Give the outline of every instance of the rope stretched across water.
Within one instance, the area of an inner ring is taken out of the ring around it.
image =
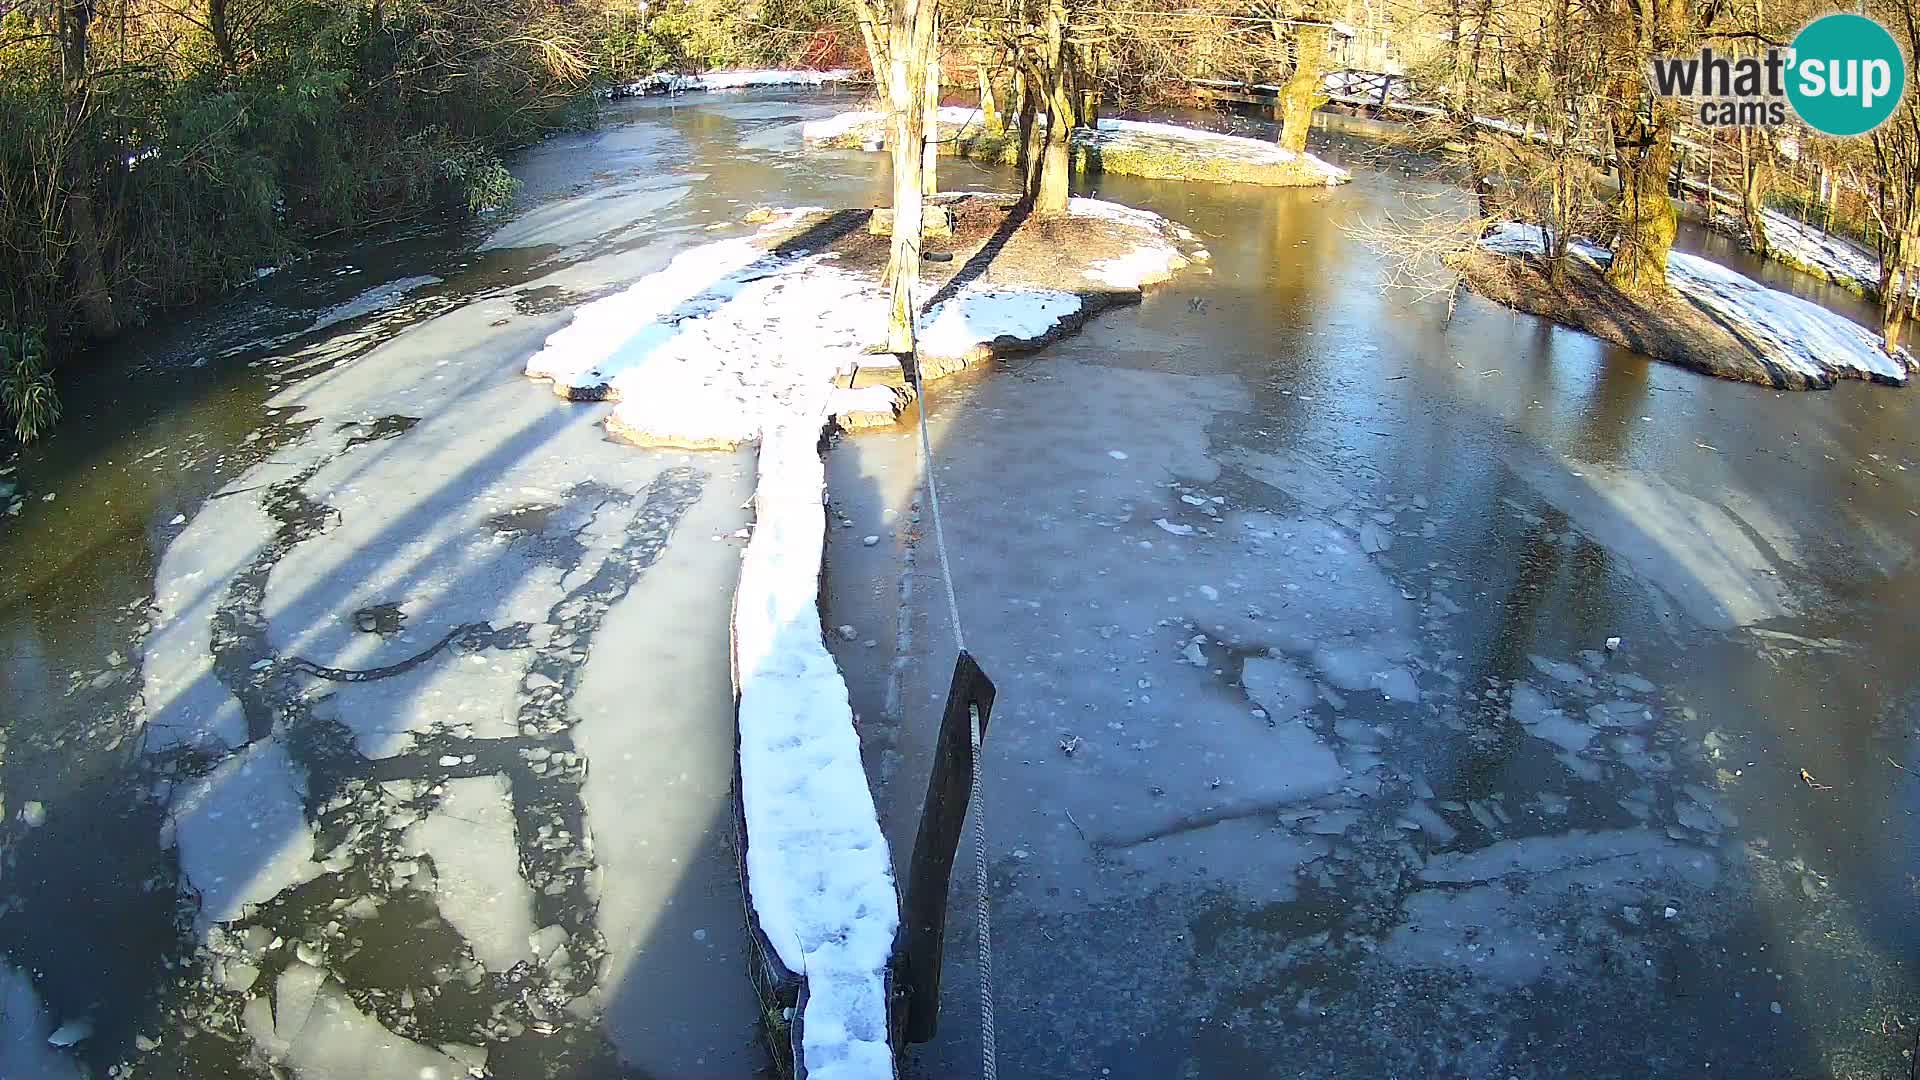
[[[969,706],[972,770],[969,802],[974,818],[977,964],[981,1018],[982,1080],[997,1080],[997,1049],[992,982],[992,968],[987,849],[981,776],[982,723],[977,706]],[[939,506],[935,465],[928,424],[927,400],[917,356],[910,357],[915,391],[920,409],[920,439],[935,543],[957,651],[965,652],[964,637]]]

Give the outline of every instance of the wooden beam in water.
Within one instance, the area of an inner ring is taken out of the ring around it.
[[[928,1042],[936,1035],[943,948],[951,874],[969,805],[974,762],[971,727],[976,714],[983,742],[995,695],[995,686],[967,651],[957,657],[939,733],[926,798],[913,851],[903,909],[903,958],[907,1003],[906,1040],[915,1043]]]

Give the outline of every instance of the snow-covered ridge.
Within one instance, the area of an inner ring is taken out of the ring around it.
[[[1847,238],[1832,234],[1776,210],[1768,209],[1761,212],[1768,248],[1767,256],[1800,271],[1820,277],[1863,296],[1873,296],[1879,288],[1880,260],[1876,253]],[[1714,208],[1710,225],[1745,241],[1745,226],[1737,215],[1742,200],[1736,193],[1692,179],[1682,184],[1687,190],[1707,197]]]
[[[1349,173],[1308,153],[1296,154],[1267,141],[1163,122],[1100,118],[1094,130],[1076,129],[1073,136],[1077,146],[1111,154],[1162,152],[1231,161],[1253,167],[1308,167],[1328,186],[1350,180]],[[856,137],[876,146],[885,138],[885,114],[870,110],[854,110],[802,125],[803,140],[814,143],[844,141]],[[980,109],[962,106],[942,106],[936,117],[939,139],[958,139],[982,134],[984,119]]]
[[[660,72],[615,88],[612,93],[615,97],[780,86],[819,86],[850,79],[855,73],[850,69],[835,69],[824,71],[797,69],[736,69],[691,74]]]
[[[1890,356],[1868,329],[1815,303],[1767,287],[1707,259],[1680,251],[1669,251],[1667,281],[1680,294],[1722,320],[1769,360],[1816,380],[1842,376],[1905,385],[1917,363],[1905,350]],[[1543,251],[1543,234],[1537,226],[1509,222],[1491,231],[1480,243],[1489,250],[1503,254],[1531,254]],[[1589,242],[1575,241],[1577,251],[1604,265],[1611,253]]]
[[[1871,293],[1879,288],[1880,261],[1877,255],[1844,238],[1827,234],[1774,210],[1766,210],[1763,215],[1767,242],[1774,256],[1800,269],[1818,274],[1854,292]]]

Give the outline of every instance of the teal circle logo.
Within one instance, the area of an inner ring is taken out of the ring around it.
[[[1801,119],[1818,132],[1835,136],[1853,136],[1869,132],[1886,120],[1898,106],[1907,81],[1906,60],[1893,36],[1875,20],[1856,14],[1831,14],[1811,22],[1794,39],[1788,62],[1787,93],[1790,103]]]

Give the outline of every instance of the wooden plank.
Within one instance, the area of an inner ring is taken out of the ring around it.
[[[995,686],[966,651],[957,657],[939,733],[926,798],[913,851],[903,911],[904,951],[903,963],[907,998],[906,1040],[917,1043],[930,1041],[936,1034],[945,929],[951,874],[970,800],[974,757],[970,726],[977,715],[983,741],[995,696]]]

